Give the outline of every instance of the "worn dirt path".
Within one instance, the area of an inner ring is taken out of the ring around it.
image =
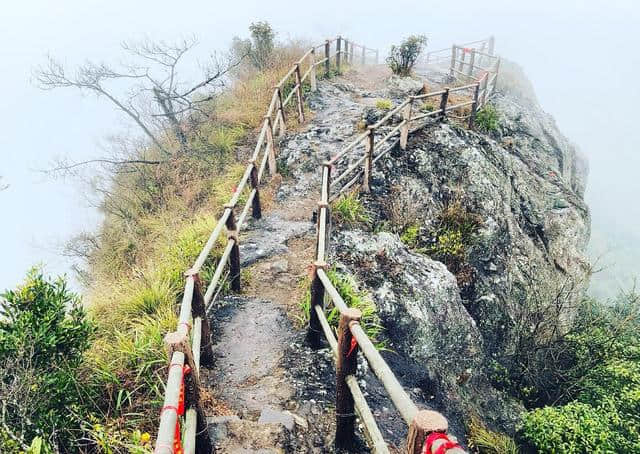
[[[216,363],[206,381],[219,403],[216,417],[210,417],[210,432],[219,453],[333,452],[334,397],[335,379],[330,350],[311,351],[306,345],[299,304],[304,296],[308,264],[312,262],[315,251],[315,225],[312,220],[320,185],[319,165],[336,153],[355,135],[365,107],[374,105],[376,99],[385,95],[380,88],[387,73],[378,67],[368,69],[368,74],[354,72],[330,82],[319,81],[318,92],[309,96],[310,120],[298,130],[282,137],[278,157],[281,167],[287,169],[275,193],[272,206],[260,221],[251,220],[239,242],[243,273],[243,293],[222,298],[213,308],[210,314],[214,335]],[[391,405],[374,384],[368,390],[375,398],[375,413],[383,418]],[[392,440],[394,430],[393,415],[383,425]],[[361,452],[369,452],[364,445]]]

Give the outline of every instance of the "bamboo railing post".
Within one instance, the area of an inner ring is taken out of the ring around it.
[[[354,44],[355,43],[351,42],[350,47],[350,56],[349,61],[352,65],[354,61]]]
[[[166,335],[164,340],[168,353],[168,358],[173,358],[175,352],[181,352],[184,356],[184,366],[188,366],[189,369],[182,368],[185,401],[184,399],[185,414],[191,410],[195,410],[196,415],[195,452],[198,454],[210,454],[212,451],[212,444],[208,434],[206,417],[201,400],[201,384],[199,378],[199,366],[196,362],[187,335],[183,333],[175,332]],[[191,444],[191,439],[187,441]]]
[[[446,116],[446,109],[448,101],[449,93],[449,89],[447,86],[444,90],[444,92],[441,96],[440,109],[442,111],[440,115],[440,119],[444,119]]]
[[[421,410],[417,412],[409,428],[407,440],[407,449],[406,454],[422,454],[424,449],[425,440],[430,433],[437,432],[447,433],[448,425],[447,420],[440,414],[434,411]]]
[[[366,62],[366,47],[364,46],[362,46],[361,63],[362,66],[364,66]]]
[[[494,36],[490,36],[488,42],[488,54],[492,56],[494,55],[494,52],[495,40]]]
[[[336,66],[338,74],[340,72],[341,54],[341,42],[342,38],[338,35],[336,42]]]
[[[206,307],[202,290],[202,283],[198,273],[193,273],[194,283],[194,288],[192,302],[192,316],[194,320],[200,316],[201,323],[200,363],[209,366],[213,366],[214,360],[213,349],[211,339],[211,330],[208,318],[206,312]],[[185,274],[189,275],[190,271]]]
[[[322,345],[323,332],[321,323],[315,308],[318,307],[324,312],[324,304],[325,288],[318,274],[319,269],[326,271],[327,266],[326,259],[326,251],[327,225],[330,217],[329,208],[329,198],[331,171],[331,164],[325,161],[322,168],[322,182],[321,199],[318,204],[316,250],[315,259],[312,265],[312,279],[310,291],[310,311],[309,324],[307,334],[307,339],[312,348],[320,348]]]
[[[231,212],[226,222],[226,225],[228,233],[228,241],[233,241],[234,243],[229,258],[231,289],[235,292],[241,292],[240,265],[240,261],[237,226],[234,211],[235,205],[225,204],[224,208],[230,208]]]
[[[492,88],[492,92],[495,91],[497,84],[498,77],[499,73],[500,63],[501,61],[499,57],[496,62],[495,69],[495,76]]]
[[[338,352],[336,368],[336,431],[335,442],[336,448],[347,449],[353,446],[355,441],[355,417],[354,400],[346,381],[346,377],[350,375],[355,375],[357,368],[357,343],[352,349],[352,334],[350,330],[351,324],[358,323],[362,315],[360,310],[353,308],[349,308],[341,313],[339,322],[338,333]]]
[[[330,41],[326,39],[325,44],[325,77],[329,77],[328,76],[330,72]]]
[[[377,65],[379,62],[379,51],[377,48],[375,51],[375,64]]]
[[[310,61],[310,85],[312,93],[317,91],[316,69],[316,65],[315,48],[311,48]]]
[[[302,87],[302,83],[300,69],[300,64],[296,62],[295,67],[295,74],[296,88],[297,86],[296,92],[298,104],[297,103],[298,109],[298,122],[302,124],[305,120],[304,113],[304,101]]]
[[[466,57],[465,59],[466,55],[465,48],[461,47],[460,50],[460,57],[458,71],[462,73],[464,68]]]
[[[344,63],[349,64],[349,42],[345,37],[343,40],[344,45],[344,49],[345,53]]]
[[[374,138],[375,128],[369,127],[369,135],[367,140],[366,149],[366,157],[364,163],[364,179],[362,188],[363,192],[370,192],[371,180],[372,168],[374,145]]]
[[[472,103],[471,111],[469,119],[469,123],[468,125],[469,129],[473,129],[474,127],[474,123],[478,107],[479,94],[480,86],[481,82],[477,82],[474,90],[473,105]]]
[[[406,150],[408,138],[412,107],[414,99],[413,97],[410,97],[410,100],[403,110],[403,120],[406,123],[402,127],[400,131],[400,146],[401,150]]]
[[[472,77],[475,60],[476,52],[475,48],[472,48],[471,51],[470,60],[468,69],[467,74],[470,77]]]
[[[252,203],[252,217],[255,219],[259,219],[262,217],[261,210],[260,195],[259,188],[258,173],[259,165],[255,160],[252,164],[252,168],[250,176],[250,181],[252,189],[256,191]]]
[[[279,85],[275,87],[278,94],[278,106],[276,118],[276,125],[279,124],[278,129],[278,136],[281,137],[283,136],[286,130],[286,118],[284,109],[282,91]]]
[[[457,46],[453,44],[452,48],[451,61],[450,65],[449,80],[453,80],[454,78],[454,71],[456,58],[457,50]]]
[[[265,119],[267,123],[266,137],[267,143],[268,162],[270,175],[273,177],[277,174],[277,164],[276,160],[277,148],[275,140],[273,134],[273,125],[270,117],[267,115]],[[254,165],[255,168],[255,162]]]

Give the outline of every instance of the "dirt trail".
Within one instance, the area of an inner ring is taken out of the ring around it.
[[[267,453],[294,452],[332,453],[334,372],[330,350],[312,351],[306,346],[299,305],[304,295],[308,264],[312,262],[315,249],[315,225],[312,221],[319,185],[319,164],[342,148],[347,140],[358,132],[355,126],[360,119],[364,107],[374,103],[377,95],[373,92],[384,79],[383,69],[370,69],[371,75],[353,72],[346,77],[330,82],[320,82],[318,92],[310,95],[311,120],[299,130],[284,137],[280,144],[278,159],[287,171],[276,193],[271,207],[261,220],[251,222],[239,241],[243,272],[243,291],[241,295],[222,298],[213,308],[211,314],[215,347],[216,363],[206,382],[229,415],[210,417],[210,431],[218,453],[262,452]]]

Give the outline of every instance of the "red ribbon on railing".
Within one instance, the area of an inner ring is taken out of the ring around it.
[[[441,444],[438,448],[434,454],[445,454],[447,450],[455,448],[462,448],[459,444],[449,439],[447,435],[443,433],[439,432],[433,432],[427,437],[425,442],[423,454],[431,454],[431,452],[434,442],[438,440],[445,440],[445,443]]]
[[[469,53],[473,50],[470,48],[465,48],[467,47],[463,48],[463,52],[465,53]]]
[[[172,449],[174,454],[183,454],[184,452],[181,441],[181,434],[180,421],[179,417],[184,415],[185,411],[185,394],[184,377],[191,372],[191,368],[187,365],[182,366],[182,373],[179,396],[178,406],[168,405],[162,407],[161,414],[167,410],[171,410],[175,411],[177,416],[175,428],[173,445]],[[181,366],[178,364],[172,364],[168,367]],[[160,446],[161,445],[156,445],[156,452]]]
[[[347,357],[350,357],[353,352],[357,346],[358,345],[356,340],[355,337],[352,337],[351,341],[350,348],[347,354]]]

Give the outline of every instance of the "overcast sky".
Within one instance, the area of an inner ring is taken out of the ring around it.
[[[80,188],[67,182],[51,181],[37,172],[58,155],[78,159],[100,155],[98,145],[105,136],[125,128],[122,118],[104,101],[72,91],[41,92],[30,81],[31,68],[43,62],[48,52],[73,65],[86,59],[117,61],[121,41],[145,38],[170,40],[193,34],[199,37],[198,56],[204,58],[210,51],[227,49],[233,35],[244,35],[251,21],[268,20],[283,38],[298,37],[320,40],[340,33],[385,52],[391,44],[410,34],[423,33],[431,38],[429,47],[434,49],[495,34],[498,53],[521,64],[532,81],[544,109],[554,115],[562,131],[589,157],[591,170],[587,199],[592,208],[595,256],[607,252],[602,262],[609,266],[608,274],[626,278],[640,272],[632,251],[638,251],[640,208],[636,199],[640,194],[638,112],[640,94],[637,85],[640,62],[638,57],[640,6],[631,1],[550,1],[520,2],[509,0],[438,2],[327,0],[316,2],[255,1],[73,0],[24,0],[3,2],[0,22],[0,81],[3,92],[0,109],[0,174],[11,187],[0,193],[0,289],[16,285],[30,266],[43,262],[50,273],[67,273],[69,264],[56,253],[57,246],[77,230],[93,228],[99,217],[86,203]]]

